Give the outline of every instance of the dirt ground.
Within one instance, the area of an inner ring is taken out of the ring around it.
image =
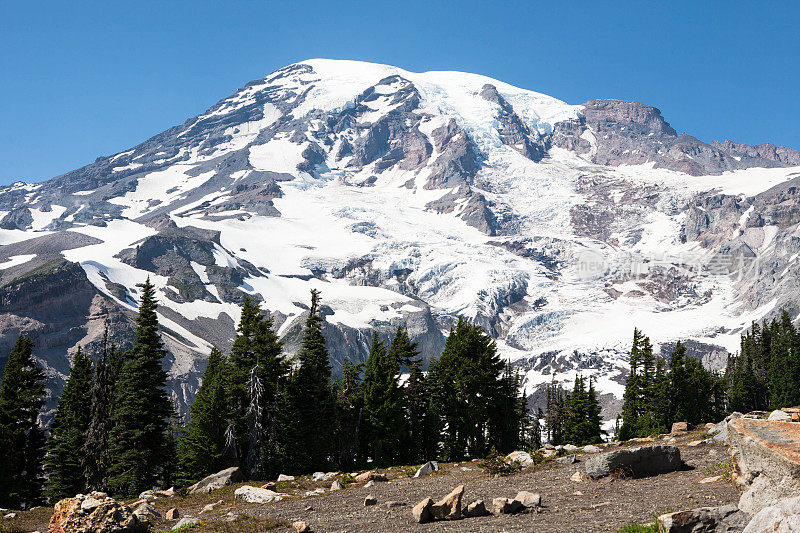
[[[297,494],[280,502],[265,504],[245,504],[234,502],[233,492],[240,484],[224,488],[207,495],[179,496],[158,499],[153,503],[161,513],[172,507],[178,508],[182,516],[199,516],[203,522],[191,532],[212,531],[293,531],[289,524],[297,520],[304,520],[317,532],[349,532],[426,531],[490,532],[507,531],[576,533],[613,532],[630,523],[651,523],[658,514],[679,510],[736,503],[739,495],[727,477],[713,483],[699,484],[700,479],[726,472],[729,466],[728,445],[716,444],[691,447],[685,445],[697,435],[687,435],[678,442],[687,470],[643,478],[606,478],[596,481],[573,482],[569,479],[575,471],[583,469],[582,461],[572,465],[550,462],[506,477],[490,477],[473,462],[442,465],[442,470],[434,475],[415,479],[410,477],[411,469],[396,468],[385,471],[391,480],[366,488],[361,484],[349,484],[344,490],[306,497],[305,492],[317,487],[329,488],[331,481],[315,483],[306,478],[278,485],[278,491]],[[499,515],[425,524],[413,523],[411,507],[426,497],[438,500],[460,484],[465,484],[464,505],[481,498],[491,510],[491,499],[498,497],[513,497],[517,491],[526,490],[542,494],[541,512],[513,515]],[[46,508],[20,514],[17,519],[0,521],[0,531],[46,531],[49,515]],[[153,531],[168,531],[175,522],[160,520],[153,524]],[[199,514],[203,505],[223,500],[213,511]],[[363,501],[368,494],[378,499],[378,505],[365,507]],[[388,508],[388,501],[402,502],[407,505]]]

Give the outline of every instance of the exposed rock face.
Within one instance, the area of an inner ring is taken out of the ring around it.
[[[231,467],[211,475],[188,487],[187,490],[190,494],[207,493],[227,485],[241,481],[245,479],[239,467]]]
[[[53,515],[48,526],[48,533],[92,533],[100,531],[107,533],[144,533],[149,529],[128,507],[108,497],[104,497],[97,505],[93,504],[85,509],[80,505],[84,499],[75,497],[62,500],[56,503]]]
[[[754,514],[784,498],[800,495],[800,455],[797,450],[800,445],[800,425],[790,422],[779,422],[741,418],[728,423],[729,438],[734,465],[733,481],[742,493],[738,507],[749,514]]]
[[[607,476],[616,471],[629,475],[642,476],[661,474],[676,470],[684,466],[679,450],[676,446],[666,445],[654,445],[620,450],[592,456],[586,460],[585,467],[587,476],[595,479]]]
[[[739,510],[736,505],[728,505],[719,507],[709,507],[672,513],[659,516],[657,520],[660,532],[665,533],[738,533],[743,531],[750,518],[747,514]]]
[[[800,165],[800,152],[790,148],[776,146],[770,143],[764,143],[753,146],[728,140],[722,142],[713,141],[709,144],[727,153],[734,157],[756,159],[772,162],[784,165],[793,166]],[[766,163],[762,166],[769,166]]]
[[[513,148],[525,157],[536,162],[540,161],[544,156],[547,148],[546,142],[539,133],[530,129],[515,112],[512,107],[498,92],[494,85],[487,84],[482,87],[480,95],[485,99],[498,105],[499,111],[497,119],[500,125],[498,130],[502,143]]]
[[[768,507],[762,508],[749,522],[744,529],[744,533],[787,533],[800,530],[800,497],[792,497],[783,499]]]

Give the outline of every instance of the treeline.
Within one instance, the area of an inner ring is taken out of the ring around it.
[[[333,382],[319,307],[320,294],[313,290],[300,348],[293,360],[285,355],[272,321],[252,298],[245,300],[232,349],[228,355],[213,349],[186,425],[180,424],[166,389],[167,376],[161,365],[166,354],[158,332],[155,291],[149,280],[142,286],[133,347],[124,353],[104,341],[102,354],[94,362],[82,349],[77,350],[48,438],[36,420],[45,400],[44,375],[33,360],[33,342],[21,336],[10,355],[0,386],[0,506],[20,508],[93,490],[102,490],[118,496],[133,496],[154,486],[185,485],[229,466],[240,466],[252,480],[272,478],[281,472],[304,473],[320,470],[421,463],[429,459],[454,460],[484,456],[494,449],[505,454],[522,446],[541,445],[538,417],[528,415],[519,388],[519,378],[499,359],[494,341],[480,328],[460,319],[451,330],[442,354],[424,373],[418,348],[401,326],[387,346],[375,333],[366,363],[345,362],[342,376]]]
[[[601,408],[594,385],[590,378],[587,386],[586,378],[579,375],[575,379],[572,391],[566,391],[559,385],[549,384],[546,391],[546,411],[544,415],[546,441],[554,445],[569,444],[580,446],[600,443],[603,439],[601,428]],[[541,411],[536,418],[542,418]],[[539,445],[533,448],[542,447],[539,440]]]
[[[754,322],[749,332],[742,336],[740,354],[728,360],[726,375],[729,386],[728,396],[729,410],[744,412],[755,410],[777,409],[800,404],[800,334],[793,324],[788,312],[784,310],[780,318],[760,324]]]

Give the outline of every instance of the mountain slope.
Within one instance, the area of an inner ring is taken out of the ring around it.
[[[701,141],[675,131],[654,107],[632,102],[597,100],[577,106],[477,75],[455,72],[412,73],[394,67],[350,61],[311,60],[285,67],[238,90],[203,113],[130,149],[40,184],[18,183],[0,190],[0,285],[14,287],[31,272],[44,269],[42,295],[54,294],[63,274],[52,264],[79,264],[75,286],[86,286],[96,305],[74,324],[45,318],[48,350],[40,351],[57,395],[67,364],[63,354],[98,339],[106,319],[122,343],[138,296],[136,285],[149,276],[158,288],[175,400],[181,407],[190,402],[211,345],[228,348],[244,295],[257,296],[273,316],[290,353],[295,350],[310,288],[321,289],[335,372],[345,359],[364,360],[372,328],[388,338],[399,324],[406,324],[427,358],[438,356],[451,321],[462,314],[492,332],[502,353],[525,371],[525,387],[534,400],[543,383],[570,378],[577,371],[596,376],[611,417],[625,372],[624,353],[635,324],[667,348],[678,339],[692,339],[695,354],[718,366],[737,345],[741,329],[794,299],[797,292],[797,205],[798,153],[792,149]],[[7,345],[19,331],[30,331],[44,343],[44,335],[30,323],[33,304],[0,300],[1,341]],[[61,300],[45,295],[39,302],[60,309]]]

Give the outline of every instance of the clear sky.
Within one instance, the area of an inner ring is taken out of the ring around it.
[[[596,97],[636,100],[657,106],[676,129],[706,140],[729,138],[752,144],[767,141],[800,149],[800,3],[738,1],[521,1],[375,1],[369,2],[315,1],[247,2],[161,1],[45,2],[0,0],[0,183],[49,178],[130,147],[202,111],[245,84],[289,63],[316,57],[365,60],[396,65],[412,71],[459,70],[480,73],[576,104]]]

